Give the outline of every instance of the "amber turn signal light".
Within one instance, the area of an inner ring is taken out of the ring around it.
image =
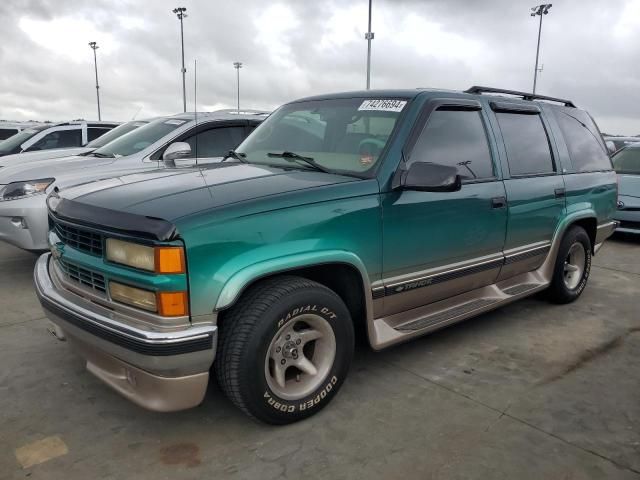
[[[184,316],[188,315],[188,297],[186,292],[182,291],[178,292],[157,292],[157,300],[158,312],[161,316],[172,317]]]
[[[184,251],[182,247],[155,247],[155,269],[156,273],[167,274],[185,273],[185,264]]]

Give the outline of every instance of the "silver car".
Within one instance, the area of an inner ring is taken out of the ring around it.
[[[629,233],[640,234],[640,142],[628,145],[617,152],[612,157],[614,168],[618,174],[618,209],[613,217],[621,223],[615,231]]]
[[[0,168],[18,164],[22,165],[27,163],[71,156],[87,154],[103,146],[121,136],[143,125],[147,124],[151,120],[135,120],[120,125],[110,130],[91,141],[86,146],[60,148],[48,150],[42,150],[28,151],[21,153],[8,155],[0,157]]]
[[[195,164],[219,161],[222,156],[239,144],[267,116],[265,112],[238,114],[226,110],[203,114],[180,114],[155,120],[129,133],[86,155],[34,162],[23,166],[17,165],[0,169],[0,239],[25,250],[38,251],[47,249],[46,235],[48,228],[46,194],[56,188],[61,189],[164,166],[191,166]]]

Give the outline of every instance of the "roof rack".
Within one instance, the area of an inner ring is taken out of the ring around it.
[[[476,86],[472,86],[472,87],[464,91],[464,93],[475,94],[490,93],[511,95],[520,97],[525,100],[542,100],[561,103],[568,107],[576,108],[575,104],[569,100],[552,97],[517,91],[503,89],[490,87]]]

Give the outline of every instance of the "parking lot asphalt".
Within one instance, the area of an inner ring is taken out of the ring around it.
[[[83,361],[47,332],[45,320],[32,288],[32,269],[37,256],[0,244],[0,479],[225,479],[229,478],[426,479],[640,479],[640,241],[628,238],[611,239],[595,258],[588,287],[576,303],[563,306],[551,305],[536,296],[398,347],[376,353],[360,345],[350,375],[340,393],[324,411],[309,420],[286,427],[263,426],[242,415],[212,384],[203,405],[189,411],[170,414],[149,413],[121,398],[84,369]]]

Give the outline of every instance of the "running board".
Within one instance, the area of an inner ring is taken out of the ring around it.
[[[500,302],[501,299],[493,298],[487,299],[480,299],[470,302],[461,305],[450,309],[435,313],[422,318],[405,323],[395,327],[396,331],[416,331],[442,323],[447,322],[466,315],[476,310],[480,310],[493,304]]]
[[[547,287],[548,283],[537,271],[522,274],[512,278],[413,309],[393,314],[389,316],[375,319],[373,323],[375,338],[376,342],[372,342],[373,349],[378,350],[439,329],[444,327],[495,309],[519,299],[530,295]]]

